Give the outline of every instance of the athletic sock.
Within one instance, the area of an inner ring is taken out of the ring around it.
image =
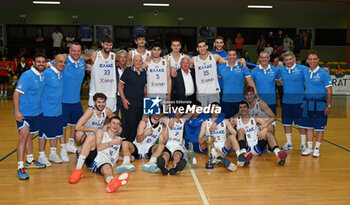
[[[243,151],[240,150],[236,151],[236,156],[238,157],[242,152]]]
[[[308,148],[312,149],[313,147],[313,141],[309,141],[307,142]]]
[[[280,148],[279,150],[278,146],[273,147],[272,149],[276,156],[278,156],[279,151],[280,153]]]
[[[77,165],[76,164],[76,169],[82,169],[82,167],[85,161],[86,158],[87,157],[80,154],[78,158]]]
[[[150,163],[155,164],[157,159],[156,157],[151,157],[149,161]]]
[[[291,133],[287,133],[286,135],[285,133],[287,141],[288,144],[292,144],[292,143],[291,139],[292,135]]]
[[[111,182],[110,181],[115,177],[112,176],[110,176],[106,178],[106,182],[107,184]]]
[[[306,134],[302,134],[300,135],[301,137],[301,144],[304,145],[306,144]]]
[[[33,154],[26,155],[27,157],[27,162],[30,164],[34,159]]]
[[[39,152],[39,157],[46,157],[45,152],[43,151],[41,152]]]
[[[319,149],[321,144],[321,142],[316,142],[315,145],[315,149]]]
[[[66,145],[65,144],[61,144],[60,147],[61,147],[61,151],[64,150],[66,150]]]
[[[124,156],[123,161],[122,165],[123,164],[131,163],[130,162],[130,156]]]
[[[244,140],[239,140],[238,143],[239,143],[240,149],[242,149],[246,148],[246,141]]]
[[[56,151],[56,147],[51,147],[50,151],[51,149],[51,153],[49,154],[57,154]]]
[[[67,145],[68,144],[74,144],[74,138],[69,138]]]
[[[23,161],[18,161],[18,169],[24,168]]]

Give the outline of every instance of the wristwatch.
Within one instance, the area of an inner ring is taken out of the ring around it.
[[[330,104],[327,105],[328,108],[332,108],[332,105]]]

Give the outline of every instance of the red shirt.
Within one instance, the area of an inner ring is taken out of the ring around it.
[[[13,71],[17,71],[18,70],[17,66],[19,62],[20,61],[13,61],[15,60],[11,61],[11,66]]]
[[[33,60],[30,58],[29,58],[25,61],[28,65],[30,69],[33,64]]]
[[[8,61],[0,61],[0,67],[7,67],[7,69],[8,69],[9,65],[10,67],[10,62]],[[8,70],[2,70],[0,70],[0,76],[8,76]]]
[[[236,41],[242,42],[240,43],[236,43],[236,49],[243,49],[244,38],[240,37],[241,38],[236,37],[238,38],[235,38],[235,42]]]

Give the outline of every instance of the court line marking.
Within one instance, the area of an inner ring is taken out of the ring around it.
[[[190,169],[189,169],[191,173],[193,179],[196,185],[198,192],[199,192],[202,199],[204,205],[209,205],[209,203],[200,183],[197,177],[195,172],[190,164],[188,164]]]
[[[334,143],[330,141],[324,139],[322,140],[330,144],[342,149],[346,151],[350,152],[350,150],[341,146]],[[295,126],[292,125],[291,127],[297,130],[299,130],[299,128]],[[277,121],[281,123],[282,125],[282,122],[281,121],[277,119]]]
[[[0,159],[0,163],[1,162],[10,156],[18,150],[16,149],[14,150],[2,158]],[[34,136],[32,140],[35,140],[38,136],[37,134],[35,137]]]

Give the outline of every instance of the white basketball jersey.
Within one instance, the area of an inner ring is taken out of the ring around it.
[[[243,123],[241,116],[238,116],[236,120],[237,120],[237,129],[238,131],[241,127],[242,128],[245,130],[246,134],[246,139],[249,147],[252,147],[256,145],[258,141],[257,135],[260,130],[255,121],[253,116],[250,118],[248,123],[246,124]]]
[[[205,61],[201,60],[198,55],[195,57],[194,62],[196,76],[197,93],[200,94],[210,94],[219,93],[220,89],[218,81],[217,70],[217,64],[214,57],[210,54]]]
[[[108,57],[109,58],[105,59],[102,54],[100,50],[99,52],[98,50],[96,60],[92,66],[91,69],[91,75],[90,88],[89,95],[92,96],[96,93],[100,92],[105,94],[107,97],[111,97],[115,98],[117,89],[116,88],[116,75],[115,54],[112,52],[110,52]]]
[[[217,144],[219,144],[221,145],[225,143],[226,139],[226,125],[224,121],[223,121],[217,125],[215,130],[214,132],[210,132],[210,128],[212,125],[213,124],[209,118],[206,122],[207,122],[206,136],[210,136],[215,137],[214,146]]]
[[[254,117],[257,116],[262,118],[266,121],[269,120],[269,116],[263,111],[261,110],[260,105],[261,99],[258,98],[256,101],[255,106],[254,105],[253,109],[249,109],[249,113]]]
[[[149,56],[151,56],[151,52],[149,50],[145,50],[147,51],[142,55],[138,53],[136,49],[133,49],[132,52],[132,61],[134,58],[134,56],[138,55],[142,56],[142,61],[145,62],[146,58]]]
[[[149,64],[148,63],[147,76],[147,93],[152,94],[166,94],[167,92],[167,85],[168,87],[167,79],[168,81],[167,74],[167,62],[165,58],[162,58],[160,62],[159,63],[155,63],[151,60]]]
[[[182,119],[179,119],[179,122],[174,122],[174,124],[173,128],[170,128],[168,125],[167,127],[168,131],[168,135],[169,137],[166,146],[170,146],[175,145],[182,146],[183,144],[183,138],[184,124]]]
[[[104,125],[105,120],[107,115],[106,114],[106,107],[101,113],[101,117],[98,117],[96,113],[96,111],[94,107],[89,107],[93,109],[93,114],[84,125],[86,127],[98,129],[101,129]]]
[[[141,142],[136,142],[136,138],[134,142],[133,142],[138,149],[139,154],[143,155],[147,153],[148,153],[149,148],[153,146],[156,142],[158,139],[163,128],[163,124],[159,122],[158,126],[154,128],[153,127],[153,126],[150,119],[149,119],[146,125],[145,131],[146,130],[151,127],[152,127],[152,134],[145,137],[145,139]]]
[[[175,60],[171,54],[172,53],[168,54],[168,59],[170,63],[170,68],[173,69],[180,69],[181,67],[181,65],[180,64],[182,59],[185,55],[182,53],[180,53],[180,57],[179,57],[178,61],[175,61]]]
[[[118,159],[120,150],[120,145],[113,145],[103,150],[99,151],[94,161],[98,162],[108,162],[108,161],[112,163],[112,167],[114,167]],[[101,144],[111,142],[113,139],[109,136],[107,132],[105,130]]]

